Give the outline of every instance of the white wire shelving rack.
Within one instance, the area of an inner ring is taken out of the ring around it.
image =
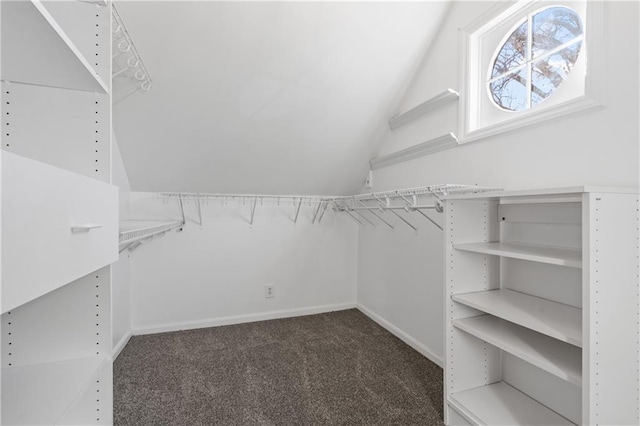
[[[115,104],[121,101],[140,90],[147,91],[151,89],[153,81],[131,37],[124,24],[122,19],[115,6],[116,5],[112,5],[112,38],[113,42],[112,71],[112,77],[114,86],[119,86],[124,87],[124,93],[119,93],[117,97],[113,102]]]
[[[416,213],[426,219],[434,226],[442,230],[442,226],[425,211],[431,210],[442,214],[442,198],[449,195],[488,192],[501,189],[474,185],[445,184],[344,196],[299,195],[233,194],[193,193],[159,193],[158,196],[167,200],[176,200],[182,218],[173,220],[129,220],[121,221],[119,239],[120,253],[125,251],[132,252],[141,245],[162,237],[172,230],[181,231],[187,223],[185,212],[185,203],[193,202],[197,210],[199,226],[203,226],[202,211],[202,202],[219,201],[223,206],[233,201],[240,202],[249,209],[250,216],[249,224],[253,226],[257,206],[267,203],[284,206],[290,202],[293,208],[293,222],[297,223],[302,205],[307,204],[314,207],[314,211],[311,224],[319,224],[328,210],[338,213],[344,213],[361,226],[375,226],[380,223],[394,230],[395,226],[387,215],[391,215],[412,229],[417,232],[419,228],[411,220],[410,214]]]
[[[181,220],[165,221],[139,220],[125,220],[120,222],[119,243],[120,248],[119,251],[121,253],[126,250],[132,252],[141,245],[163,236],[168,232],[175,230],[181,230],[185,223]]]
[[[375,226],[377,222],[381,223],[393,229],[394,225],[383,216],[387,213],[393,215],[415,231],[419,229],[401,212],[418,214],[440,229],[443,228],[424,210],[432,210],[442,213],[442,198],[452,194],[475,193],[499,190],[501,188],[485,187],[474,185],[450,184],[442,184],[379,192],[367,193],[347,196],[303,195],[232,194],[200,193],[183,193],[167,192],[158,194],[167,199],[176,199],[181,209],[182,218],[185,223],[184,205],[185,201],[193,201],[196,205],[199,218],[199,224],[202,225],[202,201],[219,200],[223,205],[230,201],[240,201],[249,208],[250,217],[249,224],[253,225],[257,206],[266,203],[292,203],[294,210],[293,222],[297,223],[302,205],[306,203],[314,207],[312,223],[320,223],[325,213],[329,209],[337,213],[343,213],[349,216],[361,226]]]

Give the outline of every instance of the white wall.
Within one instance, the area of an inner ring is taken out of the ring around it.
[[[604,56],[608,77],[604,83],[606,102],[603,108],[464,145],[454,149],[378,170],[374,175],[375,191],[443,183],[458,183],[496,186],[510,189],[578,185],[638,186],[639,160],[639,129],[638,2],[605,2],[605,43]],[[427,250],[439,237],[430,231],[422,232],[418,239],[409,234],[381,232],[377,229],[360,231],[358,301],[363,305],[438,354],[442,355],[442,329],[441,325],[443,274],[442,254],[432,255]],[[402,102],[401,110],[405,110],[449,88],[459,90],[459,31],[494,4],[479,2],[456,2]],[[380,153],[392,152],[457,129],[457,105],[452,104],[393,132],[388,131]],[[440,316],[438,328],[425,319],[436,312]],[[418,257],[423,263],[404,268],[406,261]],[[407,309],[415,300],[423,300],[419,309]],[[381,264],[386,265],[384,272],[379,270]],[[376,274],[364,272],[378,269]],[[422,249],[422,256],[414,252]]]
[[[384,218],[395,226],[393,230],[382,224],[373,228],[361,229],[359,233],[358,280],[358,305],[361,310],[433,361],[439,364],[443,351],[442,327],[443,323],[442,269],[432,266],[443,262],[442,232],[420,215],[404,215],[414,225],[418,227],[419,233],[415,232],[402,222],[388,215]]]
[[[118,262],[112,264],[111,274],[112,278],[112,341],[114,353],[118,353],[130,335],[131,329],[131,322],[130,301],[131,297],[130,290],[130,260],[128,254],[124,253],[120,255]],[[129,214],[129,201],[130,187],[127,175],[120,153],[117,141],[114,134],[112,145],[113,146],[112,159],[112,183],[120,188],[120,218],[127,218]]]
[[[369,157],[375,150],[382,126],[398,95],[414,71],[446,8],[446,2],[415,2],[279,2],[163,1],[149,2],[119,1],[118,9],[154,81],[152,90],[135,94],[115,106],[114,118],[133,189],[141,191],[225,192],[230,193],[349,194],[359,189],[366,175]]]
[[[357,274],[357,228],[348,217],[336,215],[328,209],[320,225],[310,225],[314,208],[303,204],[297,224],[293,224],[294,208],[289,201],[280,205],[257,205],[253,227],[249,225],[250,206],[230,201],[226,206],[217,201],[202,205],[203,227],[199,225],[194,201],[185,204],[188,222],[183,232],[172,232],[157,240],[142,246],[131,254],[132,308],[134,334],[201,327],[343,309],[355,306]],[[176,199],[166,202],[154,194],[133,192],[131,196],[131,218],[146,219],[179,219],[181,215]],[[265,299],[263,286],[268,283],[275,284],[275,299]]]

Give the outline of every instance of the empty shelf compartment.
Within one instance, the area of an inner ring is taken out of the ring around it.
[[[581,251],[576,249],[541,246],[512,243],[502,242],[486,242],[484,243],[468,243],[454,244],[453,247],[458,250],[505,257],[551,264],[578,268],[582,268],[582,258]]]
[[[463,416],[473,424],[498,426],[502,425],[515,426],[513,425],[541,426],[556,425],[554,426],[575,425],[573,423],[516,389],[504,382],[500,382],[489,385],[453,394],[449,399],[449,403]]]
[[[576,347],[491,315],[484,315],[475,317],[454,320],[452,325],[490,344],[556,376],[581,387],[582,381],[582,351]]]
[[[454,301],[495,316],[578,347],[582,347],[582,328],[581,324],[582,314],[581,309],[507,289],[501,289],[455,295],[451,296]]]
[[[102,367],[109,359],[104,356],[97,356],[70,360],[25,366],[19,366],[2,369],[2,424],[21,425],[56,424],[69,407],[81,396]]]

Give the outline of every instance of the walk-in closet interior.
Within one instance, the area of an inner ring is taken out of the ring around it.
[[[0,0],[0,76],[1,80],[0,221],[0,425],[639,425],[640,418],[640,3],[636,1],[557,0],[475,1],[222,1]]]

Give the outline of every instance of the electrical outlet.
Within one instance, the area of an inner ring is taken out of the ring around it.
[[[265,287],[265,298],[269,299],[270,298],[274,298],[275,296],[275,285],[273,284],[266,284]]]

